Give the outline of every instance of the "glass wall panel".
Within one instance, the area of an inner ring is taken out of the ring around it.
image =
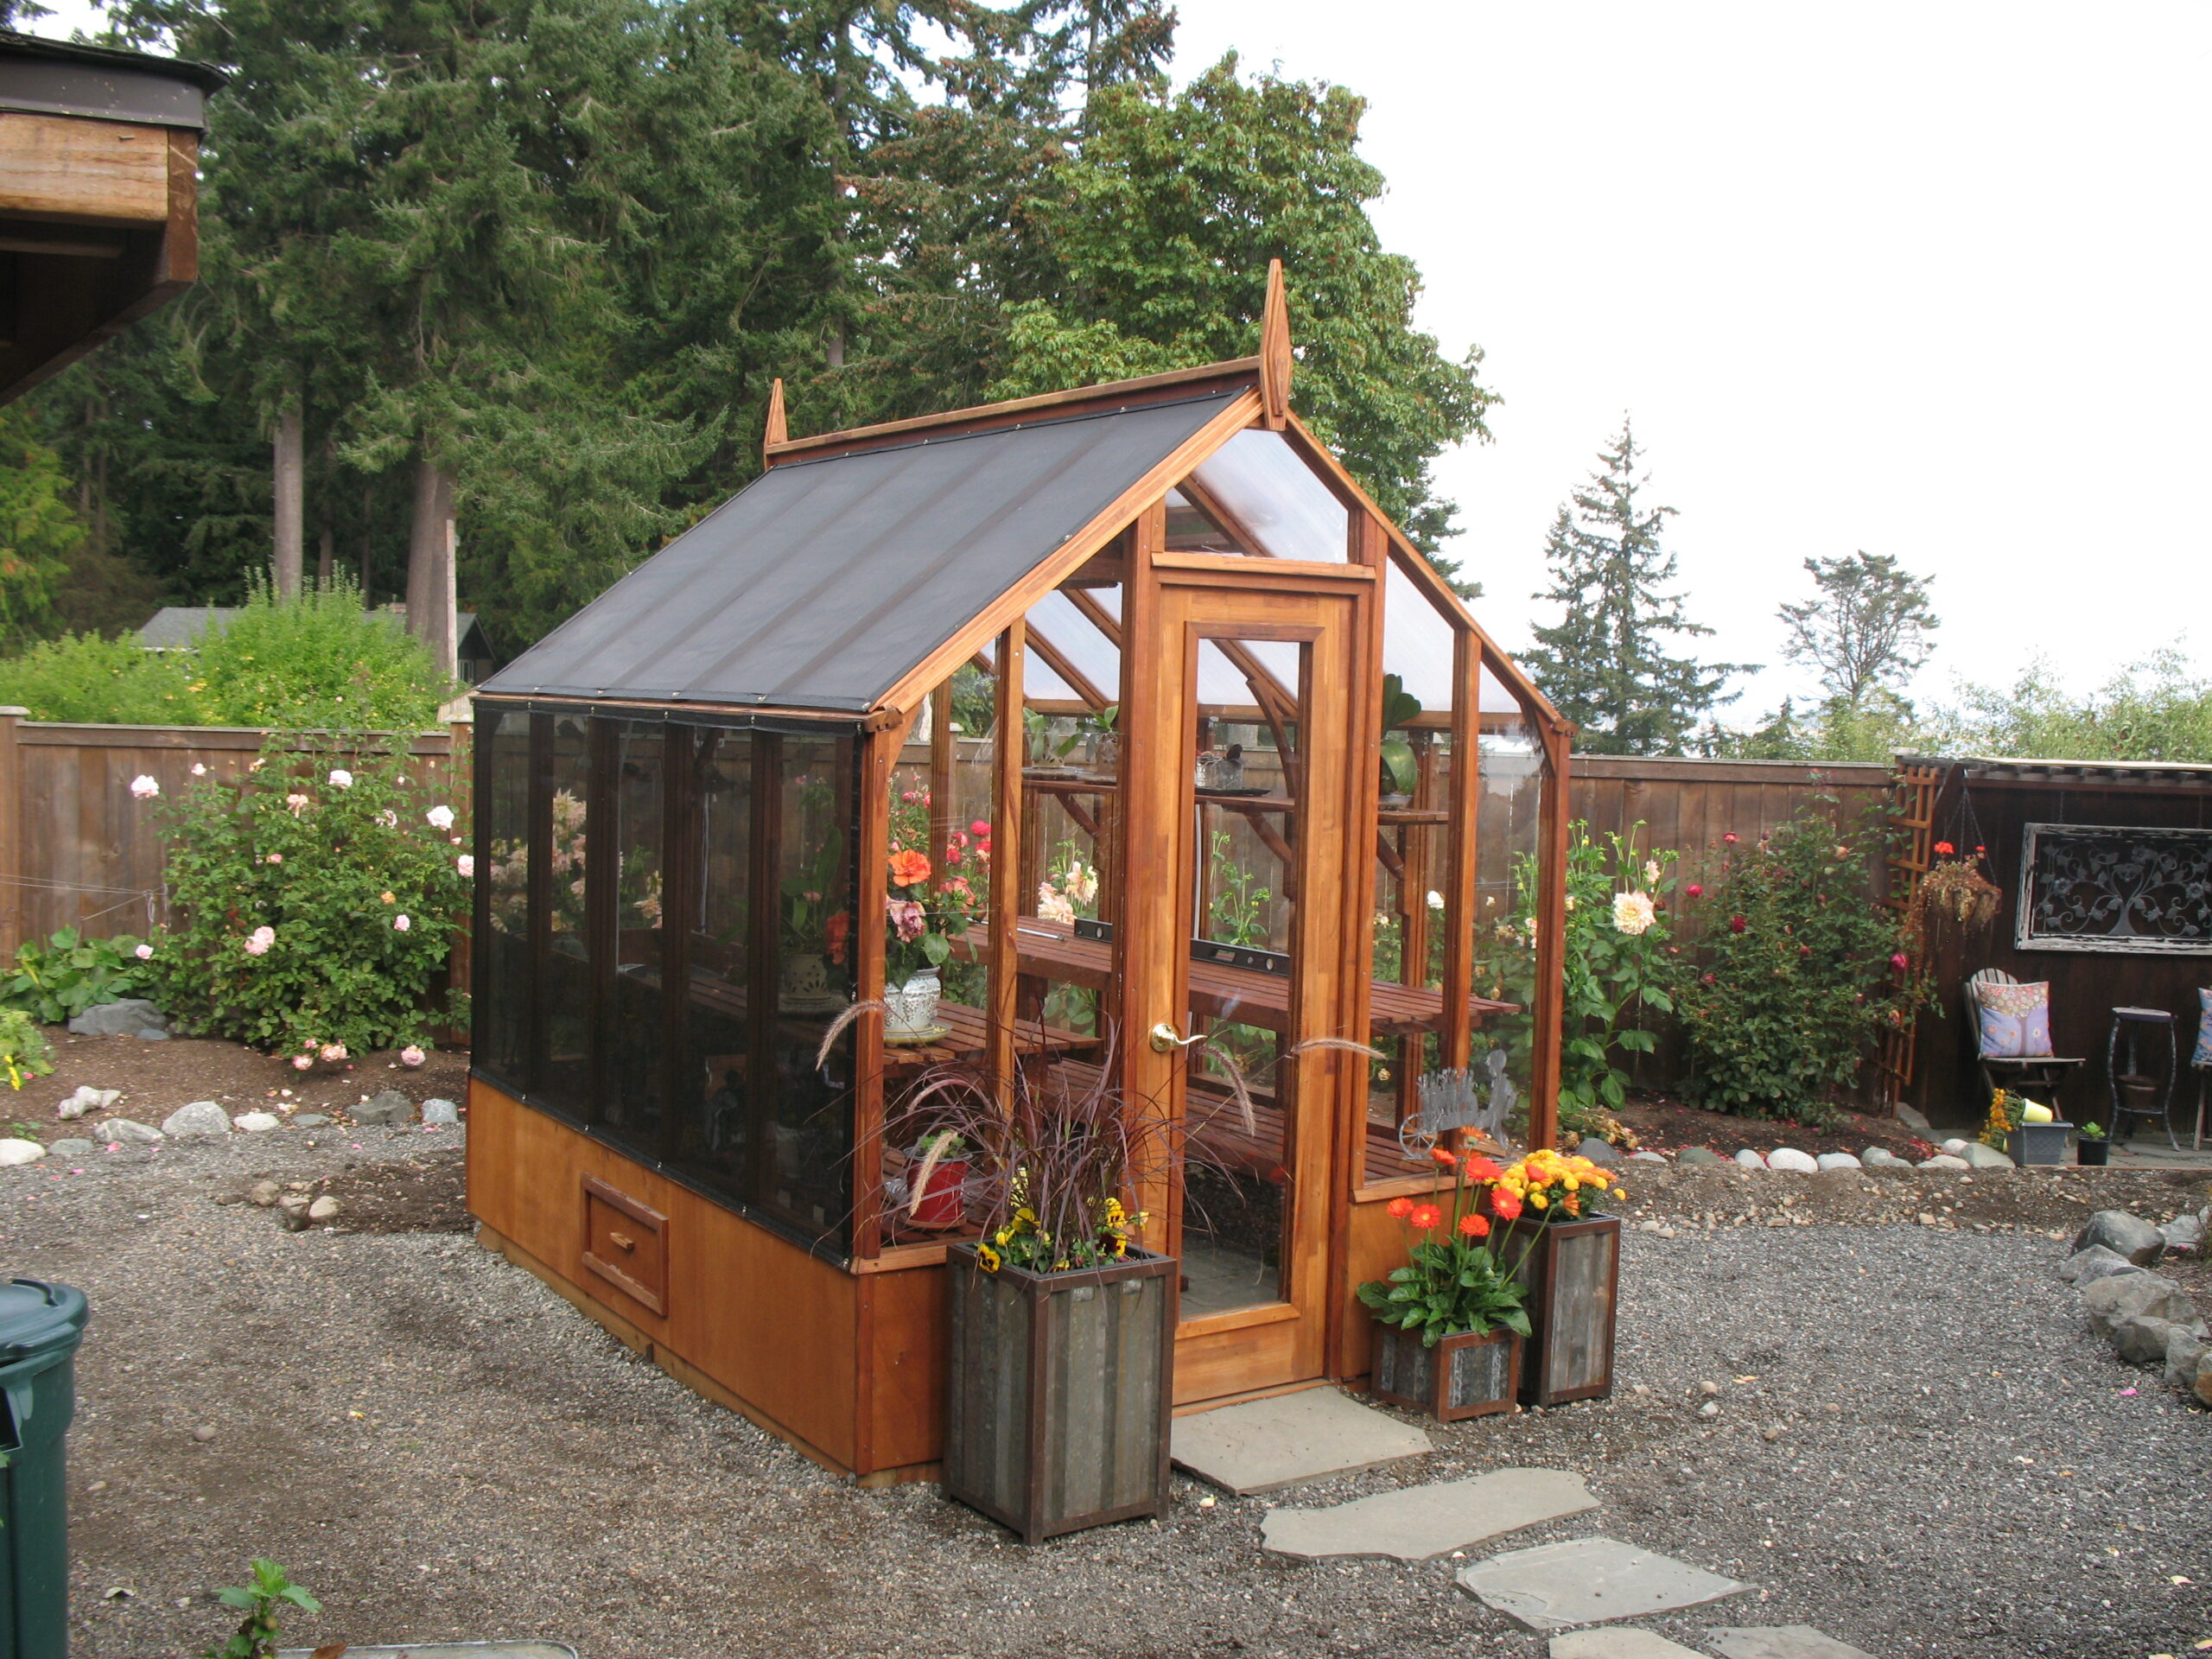
[[[1504,1053],[1503,1073],[1516,1091],[1517,1104],[1509,1127],[1516,1137],[1524,1137],[1529,1089],[1536,962],[1535,925],[1541,888],[1541,816],[1547,777],[1541,745],[1535,732],[1522,722],[1491,721],[1482,737],[1475,931],[1475,995],[1515,1005],[1513,1012],[1493,1016],[1474,1032],[1474,1060],[1479,1076],[1496,1076],[1484,1055],[1492,1050]]]
[[[543,772],[533,791],[532,847],[545,846],[544,874],[531,883],[533,937],[544,941],[533,953],[541,968],[537,988],[539,1049],[533,1069],[531,1095],[557,1110],[587,1122],[593,1118],[592,954],[587,900],[591,801],[590,724],[582,715],[550,715],[550,739],[538,756]]]
[[[481,953],[473,1061],[514,1094],[527,1091],[530,1010],[529,880],[529,796],[531,779],[531,716],[518,711],[485,710],[477,722],[477,870],[482,890],[478,949]]]
[[[747,1084],[751,1064],[748,993],[754,955],[751,933],[755,814],[751,733],[701,728],[690,764],[692,906],[687,918],[689,969],[679,1101],[670,1141],[671,1159],[709,1188],[739,1198],[749,1192],[750,1096]],[[825,941],[823,959],[849,971],[849,952],[840,946],[833,958]]]
[[[1349,559],[1350,517],[1346,506],[1279,433],[1255,429],[1242,431],[1197,467],[1191,480],[1213,505],[1216,517],[1229,524],[1236,537],[1266,556],[1286,560],[1344,563]]]
[[[607,792],[613,809],[612,845],[593,877],[614,883],[612,907],[614,969],[610,983],[611,1006],[601,1035],[610,1052],[600,1120],[612,1135],[644,1152],[658,1154],[664,1127],[664,1000],[668,966],[664,948],[665,801],[668,789],[667,757],[679,747],[680,729],[656,721],[610,721],[615,776]]]

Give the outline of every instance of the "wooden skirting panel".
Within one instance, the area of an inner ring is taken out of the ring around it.
[[[940,1437],[942,1269],[873,1277],[865,1303],[861,1281],[478,1079],[471,1079],[467,1192],[470,1211],[499,1240],[502,1253],[546,1278],[565,1297],[681,1381],[787,1440],[825,1465],[867,1478],[934,1461]],[[587,1176],[664,1218],[664,1313],[657,1313],[586,1265]],[[863,1306],[879,1361],[873,1379],[861,1374]]]

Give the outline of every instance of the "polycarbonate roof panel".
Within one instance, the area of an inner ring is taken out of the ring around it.
[[[1217,414],[1228,392],[1172,403],[943,437],[826,459],[782,462],[620,582],[480,688],[486,692],[864,712]]]

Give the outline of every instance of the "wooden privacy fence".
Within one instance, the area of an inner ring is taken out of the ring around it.
[[[10,958],[18,944],[69,925],[89,935],[142,934],[164,918],[165,844],[156,829],[152,804],[134,798],[130,785],[139,775],[152,776],[168,798],[191,785],[195,764],[223,777],[238,774],[262,752],[270,734],[251,728],[121,726],[32,722],[21,709],[0,709],[0,959]],[[457,809],[467,803],[467,721],[415,737],[409,752],[424,763],[425,775]]]

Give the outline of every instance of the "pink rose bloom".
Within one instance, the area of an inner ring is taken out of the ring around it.
[[[343,1044],[338,1043],[324,1044],[320,1050],[321,1057],[324,1061],[334,1063],[345,1060],[348,1056],[347,1049]]]
[[[267,862],[271,865],[280,865],[284,861],[282,853],[270,853],[267,857]]]
[[[465,878],[473,878],[474,872],[474,863],[473,855],[464,854],[456,858],[456,865],[460,874]]]
[[[342,768],[332,770],[328,776],[328,782],[331,786],[340,788],[351,788],[354,780],[351,771]]]
[[[249,955],[258,957],[266,953],[273,945],[276,938],[273,928],[264,925],[256,929],[245,942],[245,949]]]
[[[140,960],[150,960],[155,953],[151,944],[141,943],[137,948],[134,954]]]
[[[425,1062],[426,1057],[425,1052],[421,1047],[410,1045],[401,1051],[399,1056],[402,1065],[410,1069],[421,1067]]]
[[[404,932],[410,931],[411,925],[409,916],[404,912],[395,917],[393,925],[396,931]]]
[[[295,816],[301,814],[311,803],[311,798],[302,793],[295,792],[287,795],[285,798],[286,804]]]
[[[925,930],[925,914],[920,904],[912,901],[901,901],[896,926],[901,943],[910,943],[921,937]]]
[[[292,1063],[296,1069],[303,1071],[311,1068],[314,1063],[314,1055],[304,1053],[293,1058]]]
[[[191,769],[191,774],[195,777],[201,777],[206,775],[207,769],[203,763],[194,763]]]
[[[426,815],[429,823],[435,828],[442,831],[449,830],[454,823],[455,815],[449,806],[441,804],[429,810]]]
[[[130,786],[130,791],[136,798],[144,799],[157,797],[160,793],[160,787],[157,780],[149,775],[142,774],[134,778]]]

